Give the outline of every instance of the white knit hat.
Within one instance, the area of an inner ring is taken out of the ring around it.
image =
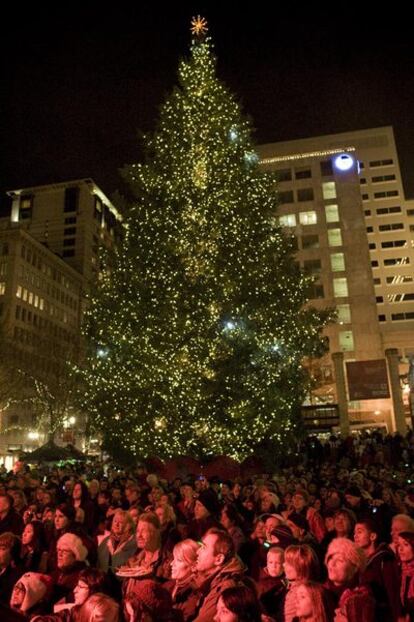
[[[28,572],[21,576],[17,583],[21,583],[25,589],[25,595],[21,607],[21,611],[24,613],[28,612],[31,608],[44,598],[48,590],[50,590],[52,586],[52,579],[47,575],[34,572]]]
[[[85,561],[88,554],[88,551],[79,537],[72,533],[67,532],[59,538],[57,544],[57,548],[67,549],[71,551],[74,555],[77,561]]]

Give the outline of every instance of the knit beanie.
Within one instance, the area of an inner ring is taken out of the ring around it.
[[[200,492],[197,498],[198,501],[207,509],[210,514],[215,515],[219,513],[220,507],[217,495],[212,489],[207,489]]]
[[[66,533],[60,537],[57,543],[57,548],[67,549],[71,551],[74,555],[77,561],[85,561],[88,551],[79,537],[74,534],[70,533]]]
[[[35,572],[28,572],[21,576],[17,583],[21,583],[25,589],[25,595],[21,607],[21,611],[26,614],[28,611],[44,598],[47,592],[51,591],[52,587],[52,580],[50,576]]]
[[[161,622],[164,617],[170,619],[172,608],[172,602],[170,593],[160,584],[154,580],[144,579],[139,581],[135,581],[132,592],[135,597],[148,609],[153,619]]]
[[[283,549],[285,549],[289,546],[297,543],[297,541],[289,527],[285,525],[281,525],[271,530],[271,535],[277,537],[278,541],[279,542],[275,543]]]
[[[340,554],[352,564],[356,567],[357,571],[361,572],[365,569],[366,563],[366,556],[363,550],[357,547],[355,543],[347,538],[339,537],[332,540],[328,547],[328,549],[325,558],[325,565],[327,565],[329,559],[336,554]]]

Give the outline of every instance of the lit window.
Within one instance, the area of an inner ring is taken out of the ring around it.
[[[330,205],[326,205],[325,208],[326,221],[327,223],[338,222],[339,220],[339,214],[338,205],[334,204]]]
[[[331,181],[327,182],[323,182],[322,185],[322,189],[323,197],[325,200],[329,199],[333,199],[337,197],[336,190],[336,186],[335,182]]]
[[[337,305],[337,314],[338,322],[341,324],[346,324],[351,323],[351,319],[350,306],[349,304],[339,304],[341,305]]]
[[[347,297],[348,295],[348,289],[347,280],[344,276],[340,278],[334,278],[333,281],[334,296],[337,297]]]
[[[29,292],[28,297],[28,302],[31,306],[33,303],[33,293],[31,292]]]
[[[22,296],[22,287],[19,285],[17,286],[16,297],[21,298]]]
[[[37,308],[39,305],[39,299],[38,295],[34,295],[34,306]]]
[[[294,214],[287,214],[279,217],[279,222],[281,226],[292,227],[296,226],[296,215]]]
[[[339,344],[341,351],[353,351],[354,349],[354,342],[353,335],[352,331],[340,331],[339,334]]]
[[[28,292],[26,288],[23,288],[22,297],[23,301],[27,301],[28,296]]]
[[[329,246],[340,246],[342,245],[342,241],[341,230],[339,229],[329,229],[328,232],[328,242]]]
[[[45,299],[41,298],[39,300],[39,309],[42,310],[44,309],[44,300]]]
[[[330,255],[331,265],[332,272],[345,271],[345,266],[344,253],[334,253]]]
[[[317,223],[317,218],[316,211],[308,211],[304,212],[300,212],[299,214],[299,218],[300,224],[305,225],[312,225]]]
[[[0,282],[0,295],[4,295],[5,294],[6,284],[5,282]]]

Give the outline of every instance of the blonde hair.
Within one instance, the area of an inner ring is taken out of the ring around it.
[[[196,563],[197,559],[197,552],[199,548],[198,544],[194,540],[186,539],[181,541],[174,546],[173,553],[174,557],[180,557],[187,565],[193,569]]]
[[[115,510],[113,515],[112,522],[114,520],[115,516],[119,515],[123,518],[124,522],[124,526],[122,534],[122,539],[127,539],[131,535],[132,535],[135,530],[135,524],[132,517],[128,511],[119,508]]]
[[[86,600],[84,604],[80,607],[79,612],[78,622],[94,622],[94,617],[96,613],[98,613],[105,618],[105,622],[119,622],[120,618],[119,613],[119,605],[112,598],[105,594],[101,593],[95,593]]]
[[[290,545],[285,551],[284,561],[289,564],[296,570],[297,580],[302,581],[311,579],[315,580],[319,578],[320,568],[318,559],[315,552],[309,545],[303,544],[299,545]]]

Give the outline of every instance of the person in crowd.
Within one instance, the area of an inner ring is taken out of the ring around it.
[[[365,553],[353,542],[347,538],[335,538],[329,545],[325,560],[328,573],[328,579],[325,585],[336,601],[335,622],[375,622],[375,602],[371,592],[368,587],[359,584],[359,575],[364,571],[366,563]]]
[[[360,573],[360,580],[362,584],[369,586],[375,599],[375,620],[387,620],[391,622],[398,622],[401,612],[399,593],[399,571],[396,557],[387,545],[378,543],[380,529],[372,518],[366,518],[356,523],[354,531],[354,541],[357,547],[363,550],[367,558],[365,570]]]
[[[46,546],[43,523],[39,521],[32,521],[25,526],[21,539],[20,558],[19,562],[24,570],[37,572],[42,564],[42,557],[45,553]]]
[[[135,525],[128,511],[117,509],[112,517],[111,533],[101,541],[98,548],[98,567],[106,573],[110,569],[114,574],[120,566],[125,565],[129,558],[136,554],[137,548],[137,544],[135,538]]]
[[[313,507],[309,506],[309,496],[306,490],[296,490],[292,498],[292,502],[293,510],[288,515],[291,513],[295,513],[303,515],[306,519],[308,523],[310,531],[319,543],[322,541],[326,533],[324,521],[319,513]]]
[[[194,622],[207,622],[213,619],[216,613],[217,603],[221,593],[228,587],[232,587],[238,582],[245,572],[245,567],[241,561],[236,555],[232,538],[228,533],[221,529],[211,528],[203,537],[198,551],[196,569],[199,575],[199,602]]]
[[[403,531],[399,533],[397,541],[397,552],[401,565],[400,600],[402,608],[402,613],[405,617],[404,622],[414,622],[414,533],[410,531]]]
[[[100,570],[93,568],[86,568],[81,570],[78,577],[78,581],[73,591],[74,595],[74,604],[77,606],[81,606],[93,594],[106,591],[107,582],[105,574]]]
[[[27,507],[27,499],[24,491],[17,488],[9,490],[9,494],[13,499],[13,508],[19,515],[23,517],[23,515]]]
[[[177,505],[177,524],[179,529],[183,534],[187,532],[187,526],[194,518],[195,497],[194,488],[194,481],[188,478],[183,481],[180,490],[181,499]]]
[[[213,619],[216,622],[261,622],[260,604],[253,584],[249,584],[240,583],[223,590],[218,601],[216,613]]]
[[[63,597],[70,603],[73,599],[73,591],[79,579],[79,574],[86,566],[85,560],[88,552],[81,539],[74,534],[67,532],[58,539],[57,546],[57,568],[51,574],[54,584],[54,588],[53,601],[55,602]]]
[[[22,534],[24,526],[24,522],[22,516],[14,510],[13,505],[14,502],[13,497],[5,493],[0,493],[0,534],[7,532],[11,532],[18,536]]]
[[[284,550],[276,546],[273,546],[268,549],[266,567],[261,570],[260,576],[257,585],[258,594],[261,606],[265,614],[270,616],[275,617],[280,607],[280,603],[286,591],[286,582],[284,574]]]
[[[232,537],[235,547],[236,553],[238,553],[242,545],[247,541],[242,529],[242,519],[236,507],[232,504],[225,504],[221,511],[220,522]]]
[[[13,587],[22,574],[22,570],[17,563],[20,545],[17,536],[11,532],[5,532],[0,535],[0,602],[8,605],[9,603]]]
[[[299,584],[296,591],[296,614],[294,618],[294,622],[333,622],[334,618],[334,614],[332,604],[328,599],[327,592],[321,584],[312,581]]]
[[[71,502],[76,511],[79,508],[83,510],[83,522],[86,532],[90,536],[92,536],[96,526],[96,506],[90,499],[87,485],[81,480],[79,480],[73,486]]]
[[[398,514],[393,517],[391,525],[391,542],[389,546],[394,553],[397,553],[397,546],[399,542],[398,537],[401,532],[414,532],[414,520],[409,516],[405,514]]]
[[[99,481],[96,479],[92,479],[89,483],[88,487],[89,497],[92,502],[97,503],[97,497],[99,493],[100,487]]]
[[[27,620],[32,616],[47,611],[49,605],[48,601],[51,595],[52,583],[50,576],[35,572],[27,572],[21,576],[14,586],[10,600],[10,607],[14,610],[24,615]]]
[[[144,579],[135,583],[133,589],[128,594],[124,602],[124,617],[127,622],[174,622],[179,619],[173,609],[172,606],[171,596],[167,589],[152,579]]]
[[[367,501],[363,496],[359,487],[355,485],[352,485],[345,489],[344,495],[346,503],[346,507],[350,509],[353,513],[357,521],[366,518],[372,518],[372,511]]]
[[[219,500],[216,493],[211,488],[207,488],[200,492],[195,502],[194,511],[194,517],[189,526],[189,538],[199,541],[208,530],[213,527],[220,527],[220,524],[217,517],[218,517],[220,510]]]
[[[288,586],[283,608],[284,616],[284,622],[292,622],[296,614],[297,589],[302,582],[311,580],[318,581],[320,574],[320,568],[318,559],[313,549],[304,543],[299,545],[291,545],[285,550],[284,565],[285,576],[288,582]]]
[[[66,533],[76,532],[75,517],[75,510],[73,506],[67,503],[63,503],[58,505],[55,512],[54,523],[54,532],[49,545],[47,560],[47,568],[50,573],[57,568],[57,553],[56,549],[59,538]]]
[[[171,573],[172,581],[167,582],[165,586],[171,594],[174,609],[181,612],[184,622],[191,619],[194,615],[198,599],[194,582],[197,557],[199,546],[194,540],[186,539],[176,544],[173,551],[173,559],[171,565]]]

